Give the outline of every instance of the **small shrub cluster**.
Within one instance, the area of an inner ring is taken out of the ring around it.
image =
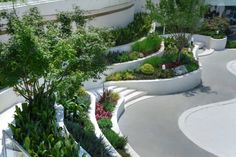
[[[150,54],[159,50],[160,48],[160,47],[162,40],[158,34],[154,33],[152,34],[151,34],[144,39],[144,40],[136,42],[133,46],[132,44],[132,50],[134,51],[141,52],[146,56]]]
[[[146,36],[151,28],[152,21],[148,14],[144,13],[138,13],[134,15],[134,21],[129,24],[126,28],[119,28],[111,31],[111,33],[113,36],[115,43],[116,46],[126,44],[137,40],[141,38],[142,37]]]
[[[203,35],[211,36],[212,37],[218,39],[224,38],[226,35],[230,33],[230,29],[229,28],[230,24],[229,23],[225,18],[221,17],[214,17],[211,19],[205,19],[204,23],[203,23],[198,32],[199,33]]]
[[[118,72],[111,75],[107,77],[106,76],[106,81],[112,81],[127,80],[134,80],[135,78],[134,72],[130,70],[129,70],[122,72]]]
[[[153,75],[155,71],[155,68],[150,64],[145,64],[141,66],[140,69],[141,72],[146,75]]]
[[[226,46],[226,48],[236,48],[236,40],[228,40]]]

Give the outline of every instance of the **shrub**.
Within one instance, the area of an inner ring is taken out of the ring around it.
[[[115,73],[111,75],[107,77],[106,76],[106,81],[117,81],[122,80],[122,73]]]
[[[139,52],[134,51],[130,53],[129,54],[129,58],[132,62],[132,60],[137,60],[138,59],[140,55],[139,56]]]
[[[229,48],[236,48],[236,40],[231,41],[229,40],[228,39],[226,47]]]
[[[65,120],[65,124],[68,130],[73,136],[78,143],[92,156],[97,157],[107,157],[111,156],[109,154],[110,150],[107,147],[103,142],[101,137],[99,138],[95,135],[94,128],[90,129],[84,129],[83,125],[81,125],[81,123]],[[90,120],[89,120],[85,123],[89,123],[92,125]]]
[[[150,64],[145,64],[141,66],[140,69],[141,72],[146,75],[150,75],[154,74],[155,70],[155,68]]]
[[[112,92],[111,95],[112,102],[117,102],[118,101],[120,97],[118,93],[114,92]]]
[[[174,77],[174,71],[171,69],[168,69],[164,70],[160,70],[159,74],[159,78],[170,78]]]
[[[97,121],[99,126],[99,128],[104,129],[108,129],[112,128],[112,124],[111,119],[105,118],[103,118]]]
[[[122,53],[122,54],[118,56],[118,61],[121,62],[126,62],[130,60],[129,53]]]
[[[211,37],[219,39],[219,38],[223,38],[228,34],[230,33],[229,28],[230,24],[229,23],[225,18],[219,17],[215,17],[211,19],[206,19],[201,27],[199,31],[200,34],[211,36]]]
[[[126,137],[122,137],[120,136],[112,130],[110,129],[105,129],[103,132],[105,136],[111,144],[115,149],[124,149],[127,143],[127,139]]]
[[[154,33],[152,34],[151,34],[144,39],[144,40],[136,42],[136,43],[132,45],[132,50],[135,51],[141,52],[145,54],[145,55],[149,55],[149,54],[154,52],[158,50],[159,50],[161,42],[162,42],[162,40],[158,34]]]
[[[115,73],[111,75],[106,78],[106,81],[113,81],[128,80],[134,80],[136,78],[134,72],[129,70],[128,71],[120,72]]]
[[[148,14],[144,13],[138,13],[134,15],[134,21],[129,24],[126,28],[119,28],[111,31],[112,35],[114,36],[115,44],[116,46],[129,43],[137,40],[141,38],[142,37],[146,36],[151,28],[152,21]]]
[[[108,101],[106,101],[102,103],[103,106],[105,111],[112,112],[113,112],[113,111],[115,107],[115,106],[112,102]]]
[[[130,71],[126,71],[122,73],[122,80],[131,80],[135,79],[135,77],[134,72]]]
[[[131,155],[124,150],[120,149],[118,149],[117,152],[123,157],[131,157]]]

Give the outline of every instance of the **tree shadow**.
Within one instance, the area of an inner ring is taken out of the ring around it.
[[[183,95],[187,97],[190,97],[195,96],[201,93],[211,94],[215,94],[215,95],[219,93],[217,91],[213,91],[210,86],[198,85],[200,86],[198,86],[195,88],[189,91],[184,92]]]

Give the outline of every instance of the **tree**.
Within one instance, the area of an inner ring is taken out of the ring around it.
[[[101,72],[106,68],[104,60],[104,54],[107,48],[107,43],[100,37],[99,32],[91,31],[93,32],[87,31],[83,28],[66,38],[60,38],[60,31],[56,25],[50,24],[45,27],[49,28],[41,30],[41,25],[38,25],[42,19],[35,15],[37,22],[34,21],[35,19],[31,17],[31,22],[29,22],[28,18],[18,18],[20,17],[8,18],[13,19],[11,22],[12,33],[8,44],[2,44],[0,55],[0,76],[6,85],[11,86],[31,104],[34,100],[35,96],[42,92],[50,95],[55,92],[58,95],[66,95],[71,91],[71,87],[81,86],[82,82],[92,77],[98,77]],[[42,31],[40,34],[38,30]]]
[[[204,5],[204,1],[200,0],[161,0],[159,4],[155,4],[150,1],[152,0],[147,0],[147,4],[146,5],[148,9],[150,12],[152,18],[163,26],[164,30],[167,28],[169,32],[173,33],[174,38],[175,37],[176,41],[176,45],[178,49],[179,54],[178,61],[179,62],[181,58],[181,51],[184,46],[186,46],[186,44],[191,36],[193,32],[195,32],[198,27],[200,20],[203,16],[206,10],[206,6]]]

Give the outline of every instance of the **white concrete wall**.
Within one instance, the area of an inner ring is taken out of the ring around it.
[[[135,11],[136,13],[139,12],[145,12],[146,10],[145,4],[146,6],[146,0],[134,0],[135,4],[135,9],[136,7]],[[152,0],[153,3],[158,3],[161,1],[159,0]]]
[[[106,85],[109,86],[116,86],[127,87],[133,89],[144,91],[145,91],[149,94],[161,95],[166,94],[170,94],[187,91],[196,87],[201,84],[201,69],[199,69],[197,70],[192,72],[184,75],[168,79],[145,80],[140,80],[120,81],[114,81],[106,82]]]
[[[5,111],[7,109],[18,103],[23,101],[24,99],[16,94],[13,90],[12,88],[7,88],[0,91],[0,113]]]
[[[132,6],[132,7],[122,11],[113,13],[111,14],[97,17],[92,20],[88,22],[88,26],[89,25],[100,28],[109,27],[124,27],[128,25],[129,23],[133,21],[134,17],[134,6]]]
[[[90,10],[94,10],[101,9],[107,7],[122,4],[120,3],[130,2],[130,0],[26,0],[26,2],[24,3],[17,3],[16,5],[16,9],[18,14],[21,15],[27,10],[32,7],[38,7],[39,11],[41,11],[41,14],[44,16],[54,15],[60,11],[68,11],[72,10],[74,6],[79,6],[80,8],[81,9],[86,11]],[[8,2],[6,3],[0,3],[0,11],[3,10],[11,10],[12,8],[12,4]]]

